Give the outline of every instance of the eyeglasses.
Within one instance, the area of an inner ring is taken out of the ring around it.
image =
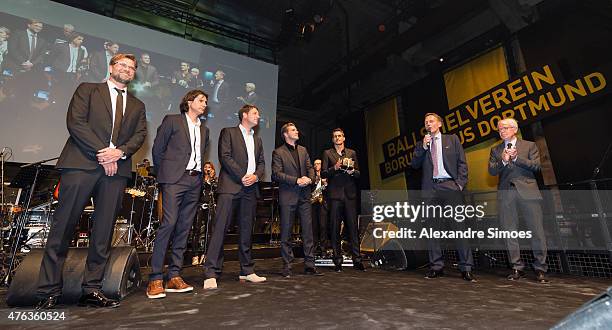
[[[501,131],[505,131],[510,130],[515,128],[516,127],[508,126],[502,126],[504,127],[500,127],[499,130]]]
[[[121,66],[124,69],[128,69],[132,71],[136,71],[136,68],[134,66],[130,66],[123,62],[118,62],[114,64]]]

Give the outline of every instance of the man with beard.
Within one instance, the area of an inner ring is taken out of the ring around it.
[[[95,204],[89,250],[82,282],[82,295],[79,301],[79,306],[112,307],[119,307],[119,301],[108,299],[101,291],[105,270],[110,254],[110,243],[117,214],[120,207],[127,181],[131,176],[131,157],[143,144],[146,134],[145,106],[142,102],[127,92],[127,85],[134,77],[137,65],[136,58],[130,54],[116,54],[109,62],[110,79],[103,83],[83,83],[77,88],[68,107],[67,126],[70,135],[59,158],[56,167],[61,170],[59,196],[41,265],[37,293],[39,300],[37,309],[51,309],[56,305],[62,293],[62,272],[72,234],[84,208],[92,196]]]

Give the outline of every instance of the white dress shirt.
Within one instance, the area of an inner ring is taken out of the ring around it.
[[[186,168],[186,170],[194,170],[201,171],[201,138],[200,132],[201,122],[199,118],[196,118],[197,121],[194,123],[188,115],[189,114],[185,113],[186,120],[187,120],[190,139],[191,151],[190,158]]]
[[[248,166],[246,174],[253,174],[256,169],[255,153],[254,138],[254,131],[255,130],[251,129],[247,132],[246,128],[240,124],[239,127],[242,133],[246,146],[248,158]]]
[[[436,153],[438,168],[438,175],[433,177],[433,179],[450,179],[451,177],[447,172],[444,167],[443,158],[443,154],[442,149],[443,147],[441,138],[442,134],[438,131],[437,135],[432,136],[432,143],[435,143]]]

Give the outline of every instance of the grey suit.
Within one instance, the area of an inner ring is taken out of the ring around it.
[[[290,265],[294,258],[291,245],[289,241],[293,219],[292,215],[297,211],[299,215],[302,232],[304,259],[305,267],[310,268],[314,268],[314,262],[313,241],[311,207],[310,201],[311,191],[311,186],[300,187],[297,183],[297,179],[301,177],[306,176],[314,181],[314,172],[307,149],[302,146],[296,145],[299,163],[297,165],[287,145],[283,145],[273,151],[272,158],[272,179],[280,184],[279,191],[281,231],[281,255],[285,269],[289,269]]]
[[[517,153],[517,159],[504,165],[502,161],[502,153],[505,147],[504,143],[491,148],[488,170],[491,175],[499,175],[498,194],[499,219],[503,230],[514,231],[518,230],[518,222],[517,205],[521,210],[532,235],[531,243],[535,260],[533,265],[536,270],[547,271],[546,257],[547,253],[546,240],[544,235],[542,210],[540,204],[541,197],[535,177],[535,173],[540,171],[540,160],[538,148],[534,142],[517,139],[516,145]],[[506,241],[510,261],[514,269],[522,270],[525,266],[520,257],[520,247],[517,239],[509,238]]]

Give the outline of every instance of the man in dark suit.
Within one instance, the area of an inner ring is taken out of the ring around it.
[[[104,51],[98,52],[93,53],[90,59],[89,68],[89,73],[88,80],[94,82],[104,82],[109,76],[108,65],[109,59],[119,52],[119,45],[112,41],[106,41],[104,44]]]
[[[500,223],[503,229],[509,231],[518,231],[518,217],[517,208],[520,209],[532,234],[531,244],[535,261],[533,265],[536,273],[536,280],[541,283],[549,283],[545,275],[548,267],[546,263],[547,251],[546,240],[543,227],[543,217],[540,202],[542,198],[534,174],[540,170],[540,160],[538,148],[535,143],[517,138],[518,125],[515,119],[507,118],[498,122],[498,130],[503,142],[491,149],[488,170],[491,175],[495,176],[499,175],[498,190],[498,202]],[[525,276],[524,269],[525,265],[520,256],[520,247],[517,238],[507,238],[506,242],[510,262],[513,268],[512,272],[507,278],[511,280],[518,280]]]
[[[141,83],[143,87],[147,88],[147,89],[155,87],[159,84],[159,75],[156,67],[151,64],[151,59],[149,53],[143,53],[141,56],[141,60],[136,74],[135,81]]]
[[[68,108],[67,119],[67,127],[70,135],[56,165],[61,170],[59,194],[59,199],[50,230],[41,266],[37,293],[40,300],[36,308],[47,309],[55,307],[62,290],[62,270],[73,231],[85,206],[93,195],[95,208],[88,255],[82,285],[83,294],[79,301],[79,305],[89,305],[99,307],[119,307],[119,301],[107,299],[101,291],[105,270],[110,253],[111,239],[117,213],[121,205],[124,191],[127,181],[131,176],[131,157],[141,146],[147,133],[144,104],[127,92],[127,84],[133,79],[137,64],[135,56],[126,54],[118,54],[110,60],[111,79],[104,83],[83,83],[76,90]]]
[[[238,117],[241,123],[236,127],[226,127],[221,130],[218,145],[218,158],[221,164],[221,170],[218,183],[218,194],[214,228],[210,241],[204,266],[205,274],[204,289],[217,289],[217,280],[222,273],[223,257],[223,242],[232,218],[232,207],[234,202],[239,203],[240,214],[238,219],[240,239],[239,243],[240,281],[257,282],[264,282],[267,278],[258,276],[254,271],[254,264],[251,254],[252,227],[255,216],[256,199],[259,193],[258,188],[258,181],[263,179],[265,166],[263,146],[261,138],[254,135],[254,129],[259,123],[259,112],[256,106],[246,105],[239,110]]]
[[[64,74],[69,73],[75,79],[76,74],[85,56],[85,49],[81,47],[84,40],[83,36],[75,32],[74,34],[70,35],[67,43],[59,44],[54,48],[52,66],[55,72]]]
[[[255,91],[256,87],[254,83],[249,82],[245,84],[245,89],[246,95],[237,97],[238,100],[245,104],[257,105],[258,96]]]
[[[32,18],[28,23],[26,31],[16,31],[13,36],[12,35],[8,44],[8,56],[11,69],[15,70],[15,73],[24,72],[28,72],[34,70],[41,70],[44,58],[44,57],[49,49],[49,43],[39,35],[43,28],[43,22]]]
[[[440,116],[434,113],[426,113],[424,123],[428,134],[416,145],[411,166],[416,169],[422,168],[422,186],[420,190],[424,191],[424,196],[430,205],[450,205],[454,206],[462,203],[462,197],[461,192],[467,184],[468,178],[468,170],[464,151],[457,135],[447,135],[440,132],[442,125],[442,120]],[[462,239],[456,239],[459,266],[463,279],[470,282],[476,281],[471,271],[473,264],[473,256],[466,240]],[[435,239],[428,239],[430,268],[425,277],[431,279],[443,276],[444,261],[439,241]],[[432,227],[442,226],[443,221],[455,230],[462,226],[458,222],[451,218],[449,219],[428,219]]]
[[[322,158],[322,177],[328,179],[328,197],[330,201],[330,207],[331,237],[334,263],[336,272],[341,272],[342,268],[343,258],[341,249],[340,226],[340,217],[342,217],[350,240],[352,260],[354,268],[361,271],[365,270],[360,253],[360,249],[357,222],[356,200],[358,191],[357,184],[360,175],[357,155],[355,151],[344,146],[345,138],[343,129],[337,128],[332,131],[332,136],[333,148],[324,151]],[[354,163],[350,166],[346,166],[349,159]]]
[[[52,91],[54,95],[54,99],[60,99],[67,98],[74,89],[80,76],[79,68],[84,62],[86,51],[82,44],[84,40],[83,36],[77,33],[74,33],[68,36],[68,42],[56,44],[53,54],[54,59],[52,65],[55,78],[57,83],[52,86]]]
[[[163,220],[158,230],[155,240],[151,263],[152,270],[149,276],[149,282],[147,290],[148,298],[165,298],[165,292],[188,292],[193,291],[193,287],[185,283],[180,275],[189,232],[196,214],[197,206],[202,188],[203,160],[209,142],[208,129],[202,125],[199,116],[204,114],[207,103],[207,94],[200,90],[191,90],[183,98],[179,107],[182,114],[167,115],[158,128],[152,151],[154,165],[157,171],[157,181],[161,185],[162,197]],[[171,239],[172,247],[171,257],[167,272],[167,285],[165,291],[163,284],[163,269],[166,252]]]
[[[279,196],[281,231],[281,256],[283,260],[282,277],[288,277],[292,276],[291,265],[294,258],[290,238],[294,215],[296,211],[299,215],[302,233],[304,257],[304,273],[308,275],[322,275],[315,269],[314,260],[312,223],[310,198],[311,194],[311,184],[314,177],[314,173],[307,150],[302,146],[295,144],[299,138],[299,133],[294,123],[285,123],[280,130],[285,143],[273,151],[272,158],[272,179],[279,183]]]

